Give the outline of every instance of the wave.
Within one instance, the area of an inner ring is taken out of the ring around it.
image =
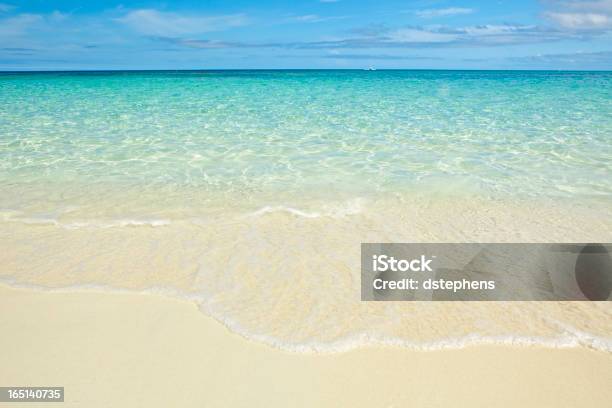
[[[19,223],[30,225],[50,225],[67,229],[92,228],[141,227],[139,226],[158,227],[171,225],[174,221],[166,218],[154,218],[146,217],[106,219],[76,219],[68,221],[61,220],[59,216],[73,210],[58,211],[56,216],[26,216],[23,211],[11,210],[0,210],[0,221]],[[245,218],[258,217],[276,213],[285,213],[302,218],[317,218],[324,217],[341,218],[362,213],[365,200],[357,198],[341,204],[322,204],[318,211],[309,211],[283,205],[267,205],[240,217]],[[194,223],[200,225],[202,218],[193,217],[180,220]]]
[[[297,209],[291,207],[279,206],[266,206],[262,208],[247,215],[255,217],[271,213],[281,212],[285,212],[297,216],[307,218],[317,218],[321,216],[321,213],[317,212],[308,212]]]
[[[67,229],[90,228],[105,228],[128,227],[138,227],[142,226],[155,227],[170,225],[172,222],[167,219],[145,218],[136,218],[132,219],[126,218],[104,220],[100,219],[84,220],[77,220],[65,222],[53,217],[28,217],[20,216],[21,213],[17,211],[0,212],[0,219],[5,222],[12,222],[33,225],[51,225]]]
[[[311,342],[302,344],[287,344],[272,337],[257,335],[244,334],[226,325],[231,330],[250,340],[260,342],[284,351],[300,353],[335,353],[346,352],[361,348],[382,346],[387,347],[396,347],[423,352],[461,349],[478,346],[494,346],[539,347],[565,349],[570,348],[586,348],[612,354],[612,340],[573,329],[572,331],[555,337],[546,337],[515,335],[494,336],[474,334],[456,337],[450,337],[427,341],[415,341],[397,338],[387,338],[368,333],[354,335],[349,338],[330,343]]]
[[[341,205],[324,205],[320,211],[308,211],[288,206],[281,205],[271,206],[265,206],[246,215],[250,217],[256,217],[274,213],[287,213],[298,217],[309,218],[316,218],[325,217],[340,218],[361,213],[363,211],[364,203],[364,199],[358,198],[346,202]]]
[[[243,329],[241,325],[230,319],[219,316],[207,307],[204,296],[194,293],[185,293],[168,287],[151,287],[143,289],[128,289],[96,284],[82,284],[56,288],[33,284],[23,284],[9,278],[0,278],[0,283],[13,288],[56,293],[70,293],[87,292],[152,295],[172,298],[195,303],[201,312],[214,319],[234,333],[248,340],[259,342],[280,350],[296,353],[320,353],[324,354],[339,353],[367,347],[396,347],[425,352],[444,350],[453,350],[486,345],[493,346],[497,345],[519,347],[541,347],[562,349],[573,348],[585,348],[612,354],[612,339],[583,331],[557,320],[545,318],[548,322],[559,329],[559,333],[555,336],[501,335],[489,335],[471,334],[454,337],[442,337],[438,339],[425,341],[417,341],[398,338],[380,336],[375,333],[363,333],[353,334],[332,342],[322,342],[312,341],[301,343],[288,343],[272,336],[249,333]]]

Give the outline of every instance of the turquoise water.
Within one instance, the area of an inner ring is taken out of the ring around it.
[[[356,71],[195,71],[189,72],[44,73],[0,74],[0,282],[54,289],[132,290],[178,297],[195,302],[200,309],[243,336],[289,350],[344,350],[362,345],[383,344],[425,349],[452,348],[481,343],[534,344],[556,347],[584,346],[612,352],[612,312],[609,302],[445,304],[450,302],[359,302],[361,242],[611,242],[612,225],[612,72]]]
[[[85,201],[83,189],[101,190],[103,196],[132,192],[138,195],[164,193],[168,206],[193,208],[222,205],[229,200],[257,207],[298,198],[352,197],[395,192],[454,192],[490,197],[562,197],[603,200],[612,198],[612,72],[404,71],[190,71],[186,72],[0,73],[0,208],[18,210],[32,206],[41,207],[41,190],[56,206]],[[185,202],[196,196],[200,197],[194,205]]]

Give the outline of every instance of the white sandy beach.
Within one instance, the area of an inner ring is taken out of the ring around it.
[[[20,386],[65,386],[66,401],[62,406],[81,407],[340,407],[486,407],[606,407],[612,399],[612,354],[581,348],[556,349],[536,347],[478,346],[455,350],[422,352],[388,347],[364,348],[342,353],[289,353],[244,339],[203,314],[192,303],[153,295],[113,294],[91,292],[53,293],[2,286],[0,290],[2,368],[0,374],[0,384]]]
[[[427,94],[432,88],[420,79],[390,98],[402,78],[386,73],[372,89],[383,93],[377,98],[359,86],[339,99],[326,99],[345,87],[345,77],[319,82],[321,102],[310,84],[315,78],[296,85],[292,74],[277,82],[276,96],[256,83],[184,84],[184,95],[170,103],[178,87],[172,78],[157,90],[148,77],[111,86],[97,77],[59,85],[56,102],[39,107],[38,89],[53,89],[53,81],[31,88],[31,78],[14,89],[4,133],[8,142],[0,154],[0,386],[64,386],[67,407],[181,407],[396,407],[610,407],[612,393],[612,302],[361,302],[361,243],[424,243],[610,243],[612,235],[607,126],[595,115],[608,100],[594,81],[585,93],[592,100],[576,118],[550,101],[549,123],[525,119],[525,107],[511,113],[517,92],[502,81],[483,97],[470,78],[441,79],[443,86],[462,86],[444,107],[425,101],[412,108],[406,103]],[[561,263],[543,265],[562,278],[545,282],[547,289],[575,290],[574,257]],[[67,104],[66,94],[96,82],[90,105],[83,111],[81,91]],[[23,116],[22,91],[42,113],[34,120]],[[567,77],[568,84],[551,90],[561,96],[584,84]],[[142,98],[141,103],[122,103],[121,92]],[[78,123],[66,124],[64,104]],[[495,101],[492,111],[483,111],[487,96]],[[534,98],[529,106],[542,107],[542,99]],[[523,95],[535,92],[525,84]],[[370,100],[385,103],[368,108]],[[310,105],[311,116],[301,111]]]
[[[8,387],[65,387],[64,403],[5,404],[0,406],[106,408],[413,408],[612,408],[612,47],[612,0],[574,0],[503,2],[382,2],[325,0],[302,2],[132,2],[69,2],[0,0],[0,400],[22,398]],[[43,399],[44,390],[23,391],[23,397]]]

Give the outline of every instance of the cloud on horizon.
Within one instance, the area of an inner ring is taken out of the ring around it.
[[[584,39],[587,34],[570,32],[533,25],[520,25],[502,24],[500,25],[482,25],[461,27],[439,26],[419,26],[395,28],[380,26],[374,30],[370,28],[352,30],[358,35],[318,41],[276,42],[228,42],[203,39],[160,37],[158,39],[178,45],[194,48],[277,48],[300,49],[387,48],[415,48],[453,46],[496,46],[559,41],[565,39]]]
[[[439,57],[427,56],[401,55],[377,54],[349,54],[335,53],[333,54],[317,55],[316,57],[329,59],[348,60],[415,60],[440,60],[443,59]]]
[[[612,49],[611,51],[589,52],[581,52],[558,54],[541,54],[529,56],[511,58],[512,60],[520,63],[552,65],[564,64],[564,66],[573,65],[581,65],[588,64],[594,66],[602,65],[606,66],[612,63]]]
[[[521,66],[544,64],[563,66],[574,57],[589,62],[598,67],[612,65],[605,50],[612,36],[612,0],[541,0],[530,9],[530,18],[507,21],[483,7],[436,7],[429,2],[421,2],[421,8],[401,12],[364,14],[344,0],[332,8],[319,4],[321,0],[312,0],[311,5],[300,9],[279,10],[220,8],[213,12],[121,7],[91,11],[42,10],[0,3],[0,59],[7,64],[41,66],[39,62],[74,61],[78,66],[95,67],[102,63],[112,66],[200,66],[204,63],[229,66],[242,57],[244,67],[256,64],[282,67],[291,64],[334,66],[337,60],[346,60],[344,65],[350,65],[350,61],[375,60],[382,66],[420,65],[398,63],[411,60],[438,61],[427,65],[448,67],[469,59],[486,66],[505,59]],[[245,58],[246,49],[259,59]],[[293,54],[294,62],[282,54]],[[330,9],[337,10],[337,14],[325,12]]]

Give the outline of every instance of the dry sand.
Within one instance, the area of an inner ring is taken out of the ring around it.
[[[0,386],[65,386],[66,403],[51,406],[92,407],[451,407],[609,407],[612,401],[612,355],[585,349],[549,349],[537,347],[479,346],[465,349],[427,352],[385,347],[369,348],[334,354],[298,354],[281,351],[245,339],[228,331],[224,326],[201,313],[193,303],[152,295],[96,293],[92,292],[54,293],[0,286],[0,347],[1,353]],[[51,405],[29,403],[28,407]]]

